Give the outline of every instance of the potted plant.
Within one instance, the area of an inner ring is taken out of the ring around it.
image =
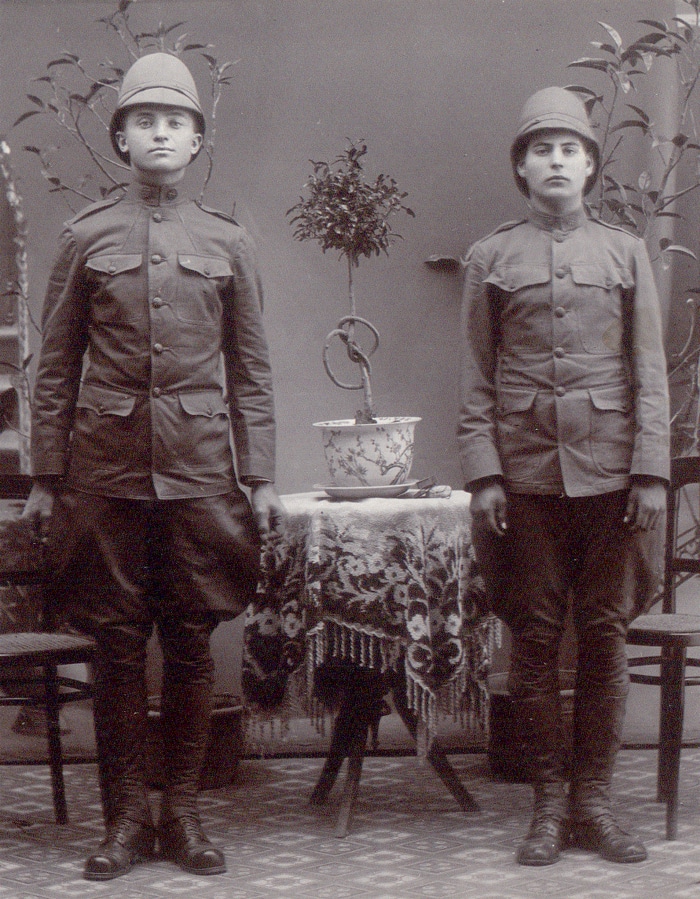
[[[323,350],[323,367],[333,383],[344,389],[363,391],[363,404],[353,418],[313,423],[321,430],[326,460],[333,485],[343,488],[394,488],[406,483],[412,463],[414,430],[419,418],[406,416],[377,417],[373,406],[370,357],[379,345],[379,333],[373,324],[357,314],[353,275],[362,258],[388,253],[391,243],[402,236],[393,231],[390,219],[400,211],[414,217],[414,211],[404,204],[407,194],[400,191],[394,179],[381,173],[373,182],[364,177],[363,163],[367,150],[366,144],[349,141],[345,150],[331,162],[310,160],[313,170],[305,185],[308,194],[286,212],[298,241],[314,240],[320,244],[322,251],[335,250],[346,263],[349,312],[327,336]],[[330,350],[336,337],[344,344],[350,361],[359,366],[359,382],[350,384],[339,379],[331,367]],[[364,349],[357,338],[360,330],[368,333],[370,344]]]

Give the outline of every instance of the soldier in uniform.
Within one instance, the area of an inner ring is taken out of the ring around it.
[[[256,590],[261,538],[283,526],[284,511],[274,487],[275,425],[270,367],[262,320],[262,295],[254,248],[247,233],[230,217],[191,200],[181,186],[185,170],[201,149],[205,123],[193,76],[178,57],[154,52],[137,60],[125,75],[111,123],[111,139],[117,155],[131,167],[132,181],[123,198],[110,198],[87,207],[65,225],[45,298],[42,344],[35,387],[32,446],[34,486],[24,514],[45,523],[56,536],[56,556],[71,621],[97,640],[94,705],[106,837],[84,867],[87,880],[107,880],[123,874],[137,861],[153,854],[157,840],[161,853],[194,875],[225,872],[225,859],[203,833],[197,810],[198,784],[206,750],[213,690],[210,636],[217,623],[240,614]],[[147,732],[146,649],[155,625],[163,654],[161,716],[164,738],[164,789],[157,828],[152,818],[144,771]]]
[[[625,639],[634,606],[640,542],[662,534],[669,465],[669,423],[666,369],[659,303],[644,241],[590,216],[583,200],[599,174],[599,148],[584,106],[575,95],[560,87],[539,90],[525,103],[510,154],[518,188],[528,199],[528,217],[502,226],[473,246],[467,260],[463,306],[461,416],[459,430],[461,457],[472,504],[475,549],[489,583],[495,613],[509,625],[513,637],[508,686],[516,705],[534,787],[534,810],[529,830],[518,852],[519,864],[552,865],[567,844],[587,848],[614,862],[638,862],[647,857],[644,846],[620,827],[611,810],[609,790],[623,723],[628,685]],[[578,646],[570,785],[566,793],[558,674],[559,652],[570,602]]]

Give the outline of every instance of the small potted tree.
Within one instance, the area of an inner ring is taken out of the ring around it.
[[[323,252],[335,249],[346,262],[349,312],[327,336],[323,350],[323,362],[327,375],[339,388],[363,391],[363,404],[353,418],[313,423],[321,430],[325,456],[333,487],[345,493],[398,493],[405,489],[412,462],[414,430],[419,418],[406,416],[376,417],[372,396],[370,357],[379,345],[379,333],[372,323],[357,314],[353,274],[361,259],[388,253],[391,243],[402,236],[393,231],[390,219],[400,211],[414,217],[414,211],[404,204],[407,194],[400,191],[394,179],[381,173],[373,182],[366,178],[362,165],[368,146],[349,141],[345,150],[332,161],[311,161],[313,170],[305,185],[309,194],[287,211],[297,241],[318,241]],[[337,377],[331,366],[330,355],[332,343],[336,338],[344,344],[350,361],[359,366],[359,383],[348,383]],[[363,349],[358,337],[360,331],[369,335],[369,346]]]

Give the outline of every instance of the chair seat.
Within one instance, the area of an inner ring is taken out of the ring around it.
[[[94,652],[95,644],[91,639],[75,635],[55,633],[25,632],[0,634],[0,668],[7,668],[20,661],[39,665],[49,663],[61,665],[88,661]]]
[[[647,645],[658,646],[671,645],[694,646],[700,645],[700,615],[673,613],[649,614],[641,615],[633,621],[628,630],[627,642],[637,645]]]

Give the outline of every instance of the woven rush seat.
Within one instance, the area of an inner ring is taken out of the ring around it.
[[[700,456],[673,458],[671,465],[671,480],[669,485],[665,545],[664,577],[659,613],[642,614],[631,622],[627,636],[627,643],[636,646],[657,647],[660,653],[628,658],[631,682],[660,687],[659,754],[657,784],[657,799],[666,803],[666,839],[677,839],[677,827],[681,756],[683,745],[683,728],[685,688],[700,685],[700,675],[691,673],[700,667],[700,658],[688,655],[688,648],[700,646],[700,614],[688,614],[676,611],[676,588],[700,575],[699,541],[700,519],[698,503],[700,478]]]
[[[0,664],[6,660],[13,660],[20,655],[26,660],[36,664],[43,664],[48,661],[52,661],[58,664],[72,664],[86,661],[86,652],[92,654],[94,647],[93,641],[88,638],[68,634],[28,632],[30,633],[16,633],[0,634]]]
[[[51,575],[45,563],[43,543],[29,519],[22,519],[21,512],[33,482],[28,475],[0,475],[0,588],[10,592],[0,593],[5,623],[10,625],[10,631],[0,634],[0,707],[40,708],[45,712],[49,763],[56,821],[64,825],[68,820],[65,794],[59,714],[63,705],[92,698],[92,683],[59,673],[61,666],[91,664],[96,646],[91,639],[75,634],[55,632],[53,611],[46,600],[42,586],[50,581]]]

